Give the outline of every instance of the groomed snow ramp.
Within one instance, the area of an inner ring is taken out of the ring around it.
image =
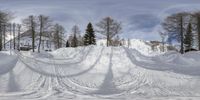
[[[124,47],[114,47],[92,46],[87,47],[69,48],[62,48],[50,53],[44,53],[40,54],[27,52],[16,53],[17,56],[10,56],[5,54],[1,54],[0,68],[0,99],[3,100],[75,100],[104,100],[102,99],[111,100],[131,100],[135,99],[140,100],[169,100],[186,99],[198,100],[200,95],[200,52],[193,52],[182,55],[175,52],[169,52],[161,55],[153,56],[146,56],[142,54],[137,50]]]

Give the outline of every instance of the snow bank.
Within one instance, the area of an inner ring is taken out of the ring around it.
[[[196,97],[200,96],[200,66],[200,52],[192,52],[181,55],[176,52],[167,52],[167,53],[155,56],[147,56],[142,53],[143,51],[139,51],[135,48],[119,47],[89,46],[88,47],[70,48],[62,48],[50,53],[43,53],[41,54],[26,52],[17,53],[19,60],[17,63],[17,57],[4,54],[0,54],[0,65],[5,65],[4,67],[0,66],[0,70],[3,74],[0,74],[0,99],[12,100],[13,99],[19,100],[36,99],[46,99],[50,100],[63,99],[71,99],[76,100],[91,99],[95,100],[102,99],[122,99],[131,100],[135,98],[143,100],[145,99],[149,100],[154,99],[169,99],[171,100],[186,97]],[[137,47],[146,52],[147,49],[141,49],[149,47],[141,46],[142,47]],[[7,70],[2,71],[4,68]]]
[[[130,39],[130,43],[128,43],[128,40],[125,40],[123,46],[133,49],[134,49],[138,51],[144,55],[149,56],[153,56],[157,55],[162,54],[161,45],[156,46],[153,50],[153,48],[150,42],[148,41],[146,41],[138,39]],[[99,39],[101,40],[97,40],[97,45],[100,46],[106,46],[106,40],[104,39]],[[166,46],[167,46],[166,44],[165,48],[166,50]]]
[[[18,61],[17,56],[11,56],[5,53],[0,53],[0,75],[4,74],[8,72],[14,68],[17,62]]]

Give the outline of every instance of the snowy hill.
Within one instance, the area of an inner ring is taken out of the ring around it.
[[[170,52],[160,55],[150,57],[142,54],[139,51],[125,47],[115,47],[93,46],[88,47],[68,48],[62,48],[50,53],[43,53],[41,54],[26,52],[17,53],[19,60],[17,61],[15,56],[9,56],[13,59],[6,59],[18,64],[10,67],[0,67],[1,68],[7,68],[4,72],[0,74],[0,99],[7,100],[25,100],[29,99],[33,100],[37,99],[41,100],[64,100],[68,99],[77,100],[86,100],[90,99],[95,100],[111,99],[116,100],[116,99],[123,100],[133,100],[133,98],[140,100],[176,100],[181,98],[188,99],[195,99],[197,100],[200,95],[200,66],[200,52],[193,52],[182,55],[175,52]],[[10,62],[4,62],[5,63],[0,62],[0,66],[2,66],[6,63],[9,65]],[[1,61],[5,58],[0,58]]]
[[[164,52],[161,51],[163,51],[163,47],[162,43],[155,41],[146,41],[138,39],[130,39],[130,43],[128,46],[128,40],[125,40],[123,44],[122,45],[126,47],[134,49],[145,55],[149,56],[150,55],[156,55]],[[171,46],[168,44],[167,43],[164,47],[165,52],[172,50],[175,51],[176,49],[172,46]],[[104,39],[100,39],[98,40],[97,41],[97,45],[102,46],[106,46],[106,40]],[[171,48],[173,49],[170,49]]]

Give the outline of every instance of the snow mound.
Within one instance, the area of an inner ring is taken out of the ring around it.
[[[162,54],[162,49],[161,51],[162,45],[158,43],[157,45],[153,47],[154,44],[150,43],[150,41],[146,41],[138,39],[130,39],[128,44],[128,40],[124,40],[126,41],[122,42],[122,46],[137,50],[138,51],[144,55],[149,56],[153,56],[157,55]],[[104,39],[99,39],[101,40],[97,40],[97,45],[100,46],[106,46],[106,42],[108,42]],[[167,52],[167,46],[169,45],[165,45],[165,48]]]
[[[155,56],[146,56],[135,48],[119,47],[90,46],[89,46],[88,47],[70,48],[62,48],[52,52],[39,54],[23,52],[17,53],[19,60],[17,63],[16,56],[9,57],[4,54],[0,54],[2,58],[0,65],[6,64],[6,67],[0,67],[0,71],[5,68],[8,69],[2,74],[0,74],[0,99],[9,99],[22,100],[33,99],[31,100],[40,99],[46,99],[50,100],[65,99],[81,100],[86,99],[121,99],[132,100],[134,97],[140,100],[155,98],[164,99],[168,99],[171,97],[196,97],[200,96],[200,62],[200,52],[193,52],[182,55],[175,52],[167,52],[167,53]],[[9,61],[16,61],[16,66],[14,62],[11,68],[9,63],[4,62],[3,58]]]
[[[149,55],[149,54],[153,53],[153,51],[150,45],[148,45],[145,41],[137,39],[131,39],[130,42],[130,48],[134,49],[140,52],[145,55]],[[128,47],[128,45],[124,45],[127,47]],[[128,44],[127,42],[126,44]]]
[[[15,67],[15,65],[17,62],[18,61],[17,56],[11,56],[5,53],[0,53],[0,75],[4,74],[11,70]]]

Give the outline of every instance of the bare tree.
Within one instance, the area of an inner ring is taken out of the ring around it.
[[[3,46],[3,40],[2,42],[3,38],[3,34],[4,36],[4,41],[5,39],[5,33],[4,35],[5,31],[4,32],[5,27],[4,27],[12,18],[12,17],[11,13],[10,13],[6,11],[0,11],[0,52],[2,50]],[[4,47],[5,47],[5,46],[4,45]]]
[[[3,44],[5,51],[6,49],[6,30],[7,28],[5,23],[3,26],[3,42],[4,46]]]
[[[79,39],[77,38],[80,38],[80,30],[78,26],[76,25],[75,24],[72,28],[72,37],[71,46],[73,47],[77,47],[79,44]]]
[[[2,43],[3,45],[2,40],[3,37],[2,32],[2,25],[0,23],[0,52],[2,49]]]
[[[10,34],[10,38],[12,35],[12,24],[10,22],[9,24],[8,27],[9,25],[9,29],[10,33],[9,31]],[[12,43],[11,38],[9,44],[10,42],[10,51],[12,48]]]
[[[164,53],[165,51],[165,41],[167,37],[167,33],[165,32],[163,32],[159,31],[159,34],[161,38],[162,44],[163,49],[162,47],[163,51]]]
[[[27,18],[23,20],[23,23],[26,28],[28,28],[29,31],[30,29],[32,36],[32,49],[34,53],[35,49],[34,51],[35,47],[35,40],[36,26],[37,26],[36,21],[36,17],[32,15]]]
[[[180,51],[183,55],[184,51],[184,33],[186,29],[184,27],[185,23],[184,19],[187,15],[188,17],[188,13],[182,12],[184,13],[180,13],[174,14],[172,15],[167,17],[162,24],[163,27],[166,32],[168,32],[168,34],[169,38],[173,38],[177,40],[179,43],[180,41],[181,47]]]
[[[19,51],[20,49],[20,38],[21,34],[20,36],[21,32],[21,25],[19,24],[17,24],[18,35],[17,36],[18,40],[18,44],[17,47]]]
[[[55,46],[56,49],[61,48],[63,44],[64,39],[63,38],[65,30],[64,27],[58,24],[55,24],[53,28],[54,29],[53,33],[54,31],[53,36],[53,38]]]
[[[15,37],[16,25],[17,24],[13,23],[13,46],[14,50],[16,46],[16,40],[15,42],[16,38]]]
[[[111,43],[112,38],[118,34],[119,34],[122,29],[121,24],[121,23],[115,20],[110,17],[107,17],[103,19],[98,23],[97,24],[97,25],[99,29],[96,31],[98,32],[105,36],[106,36],[107,41],[107,45],[108,47]]]
[[[198,12],[194,12],[196,13],[192,14],[194,19],[195,19],[192,24],[196,26],[197,39],[198,49],[199,51],[200,49],[200,11]]]
[[[51,25],[51,21],[48,16],[40,15],[38,16],[39,22],[40,31],[39,29],[40,33],[39,31],[39,41],[38,48],[38,52],[40,52],[40,48],[42,39],[42,36],[46,36],[44,37],[50,36],[47,34],[51,33],[47,31],[50,30]],[[44,48],[44,44],[43,42],[43,46]],[[47,32],[46,33],[46,34],[43,33]]]

